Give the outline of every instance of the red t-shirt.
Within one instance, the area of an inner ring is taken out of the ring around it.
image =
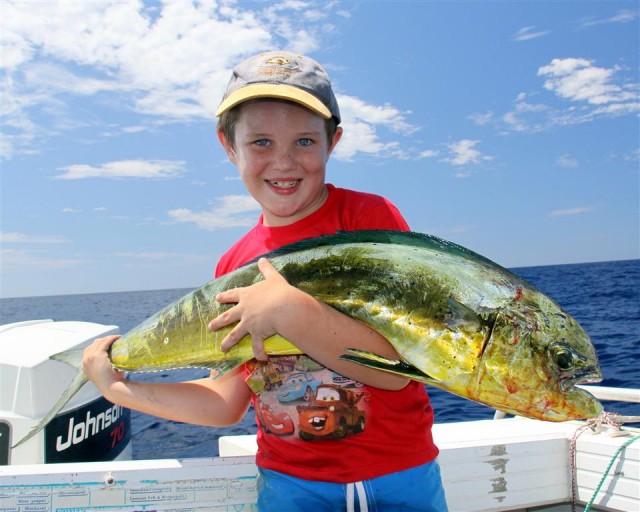
[[[343,483],[366,480],[433,461],[439,452],[432,439],[433,412],[423,384],[412,381],[401,391],[388,391],[360,384],[335,373],[304,356],[271,357],[266,364],[246,363],[245,372],[247,383],[255,393],[252,399],[258,425],[258,449],[256,460],[257,466],[306,479]],[[266,228],[261,220],[220,259],[215,276],[220,276],[269,251],[301,239],[344,231],[371,229],[410,230],[395,206],[382,197],[329,186],[329,197],[322,207],[307,217],[288,226]]]

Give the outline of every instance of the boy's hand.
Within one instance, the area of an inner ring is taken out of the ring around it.
[[[83,353],[82,370],[86,375],[96,386],[103,395],[107,393],[110,387],[115,383],[125,380],[125,374],[113,368],[112,364],[108,356],[108,351],[111,344],[121,337],[118,334],[97,339],[90,345],[84,349]]]
[[[221,349],[226,352],[246,335],[251,334],[254,357],[259,360],[267,360],[267,355],[264,349],[264,340],[278,332],[276,327],[280,313],[291,304],[292,294],[300,291],[288,284],[286,280],[264,257],[258,261],[258,268],[264,276],[264,280],[247,287],[238,288],[219,293],[215,299],[221,303],[235,303],[236,305],[220,315],[209,323],[208,327],[212,332],[234,323],[239,322],[225,338],[221,345]]]

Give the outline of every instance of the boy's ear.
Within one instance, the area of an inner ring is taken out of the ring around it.
[[[329,145],[328,150],[327,157],[330,155],[340,140],[343,134],[343,130],[342,127],[337,127],[334,134],[333,138]]]
[[[225,136],[221,131],[217,131],[217,135],[220,142],[228,156],[228,157],[233,164],[236,164],[235,155],[235,151],[232,145],[228,141]]]

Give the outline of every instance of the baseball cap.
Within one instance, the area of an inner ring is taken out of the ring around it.
[[[285,51],[270,51],[253,56],[240,63],[234,68],[224,96],[216,112],[217,117],[233,107],[247,100],[259,98],[277,98],[295,102],[309,109],[327,119],[334,117],[340,123],[340,114],[337,102],[333,92],[329,76],[319,63],[310,58]]]

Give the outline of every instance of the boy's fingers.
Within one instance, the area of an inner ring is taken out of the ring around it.
[[[267,259],[263,257],[258,260],[258,267],[260,271],[263,275],[265,279],[269,279],[278,277],[284,279],[278,271]]]
[[[208,323],[208,330],[213,332],[226,326],[236,322],[241,318],[236,318],[237,314],[236,307],[232,307],[219,315]]]
[[[267,361],[268,357],[264,348],[264,339],[252,335],[252,345],[255,358],[260,361]]]
[[[222,342],[220,348],[223,352],[227,352],[235,345],[242,340],[246,333],[240,330],[240,323],[238,326],[228,333],[228,334]],[[256,335],[252,335],[252,348],[254,353],[254,357],[259,360],[264,361],[268,360],[268,357],[264,348],[264,338]]]
[[[223,352],[227,352],[243,338],[246,333],[242,331],[241,321],[237,326],[230,331],[221,343],[220,348]]]
[[[237,303],[239,300],[239,293],[242,288],[236,288],[217,293],[215,298],[217,302],[222,303]]]
[[[112,335],[100,338],[97,338],[90,346],[86,347],[85,351],[91,347],[103,351],[107,351],[111,345],[114,342],[122,336],[119,335]]]

